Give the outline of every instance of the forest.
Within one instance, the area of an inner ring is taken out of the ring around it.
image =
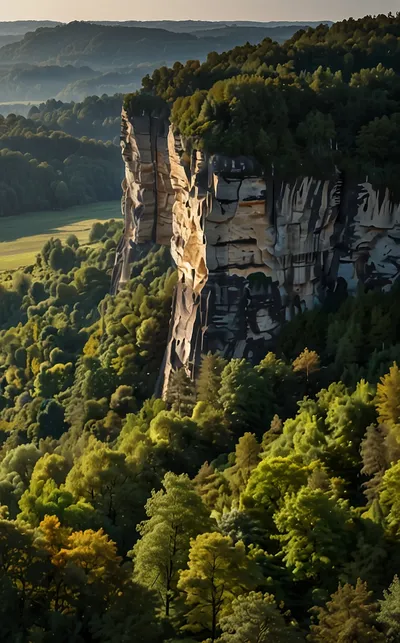
[[[283,42],[301,28],[306,29],[311,23],[237,22],[189,21],[78,22],[67,24],[45,21],[20,21],[9,23],[0,21],[0,97],[2,101],[42,101],[52,98],[68,101],[79,101],[90,95],[125,93],[140,88],[142,76],[163,64],[171,64],[177,59],[184,61],[197,56],[204,60],[210,49],[225,51],[236,45],[248,42],[255,43],[266,37]]]
[[[181,370],[174,374],[165,401],[153,396],[166,344],[172,297],[176,279],[167,248],[138,247],[128,287],[112,298],[108,293],[121,222],[94,223],[89,244],[80,246],[73,234],[64,243],[51,237],[31,267],[1,275],[0,308],[0,515],[0,639],[7,641],[113,642],[126,641],[202,642],[337,641],[344,643],[400,640],[398,615],[400,586],[396,573],[400,559],[398,490],[400,485],[400,326],[397,285],[388,293],[372,291],[330,302],[329,306],[302,314],[285,327],[274,352],[268,352],[259,364],[205,354],[195,383]]]
[[[110,280],[123,222],[95,222],[85,245],[72,234],[64,241],[50,237],[30,267],[0,274],[0,640],[21,643],[207,643],[399,643],[400,637],[400,283],[389,291],[360,288],[355,298],[339,288],[320,307],[299,314],[284,326],[277,341],[259,363],[205,353],[192,381],[182,369],[173,374],[164,400],[154,396],[167,343],[172,300],[177,279],[168,248],[144,244],[135,248],[131,277],[124,289],[110,296]],[[163,68],[144,80],[142,93],[124,98],[127,108],[171,111],[172,119],[190,144],[221,149],[245,150],[285,173],[288,159],[321,172],[357,164],[395,192],[399,160],[399,66],[400,16],[380,16],[302,31],[282,47],[269,41],[210,56],[204,64],[195,61]],[[112,126],[106,119],[113,101],[102,96],[74,106],[52,101],[33,110],[27,119],[13,115],[0,119],[0,171],[23,206],[26,195],[43,195],[49,204],[56,193],[92,199],[113,185],[104,173],[101,189],[91,184],[89,176],[98,177],[98,163],[107,173],[118,147],[82,136],[81,129],[97,121],[96,135]]]
[[[105,94],[101,96],[88,96],[82,101],[68,103],[52,99],[31,108],[28,114],[28,118],[54,131],[62,131],[77,138],[88,137],[105,142],[111,141],[118,146],[121,126],[121,107],[123,100],[122,93],[111,96]]]
[[[21,63],[37,64],[78,65],[89,65],[98,70],[110,70],[122,66],[152,63],[172,62],[177,59],[184,60],[195,57],[204,58],[213,47],[221,52],[238,44],[243,44],[249,41],[254,43],[266,37],[282,42],[291,37],[300,28],[307,28],[308,22],[291,24],[257,23],[232,24],[206,22],[191,26],[191,21],[170,21],[164,26],[163,21],[142,23],[138,21],[130,21],[119,23],[110,23],[76,21],[66,24],[58,24],[39,26],[36,30],[28,31],[16,42],[11,42],[0,48],[0,62],[7,65]]]
[[[73,205],[80,205],[101,201],[109,201],[120,197],[123,172],[119,148],[110,141],[102,142],[96,137],[115,138],[118,127],[115,117],[101,115],[115,111],[120,99],[106,98],[105,103],[96,97],[91,108],[91,101],[87,100],[84,106],[66,106],[63,111],[55,101],[31,110],[31,117],[26,118],[12,114],[5,117],[0,115],[0,216],[9,216],[32,211],[63,209]],[[76,136],[69,135],[65,130],[76,130]],[[89,132],[89,136],[83,135],[83,131]],[[89,138],[91,132],[96,138]]]
[[[351,179],[364,181],[366,176],[376,185],[390,188],[396,199],[400,197],[397,178],[400,170],[399,144],[400,140],[400,14],[343,21],[332,26],[321,25],[315,29],[301,30],[282,45],[267,39],[258,45],[246,45],[221,54],[212,51],[204,63],[192,60],[183,65],[177,61],[171,68],[162,67],[143,79],[142,91],[127,97],[125,103],[132,110],[147,97],[150,112],[159,109],[159,99],[163,99],[170,110],[172,123],[184,139],[188,150],[195,148],[232,156],[246,155],[256,157],[267,174],[273,173],[285,179],[306,175],[328,178],[338,171],[344,173]]]

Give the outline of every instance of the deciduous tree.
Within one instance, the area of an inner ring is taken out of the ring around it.
[[[250,590],[256,586],[260,579],[260,575],[255,564],[247,558],[244,544],[240,541],[234,544],[231,538],[214,532],[202,534],[192,541],[189,556],[188,569],[181,571],[178,585],[178,589],[184,593],[188,610],[186,614],[187,625],[183,629],[195,632],[208,632],[211,636],[211,641],[215,641],[221,616],[223,611],[230,608],[233,599],[245,590]]]

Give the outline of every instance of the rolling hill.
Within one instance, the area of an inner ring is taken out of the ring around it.
[[[166,29],[137,26],[120,26],[96,24],[83,22],[73,22],[52,27],[41,27],[35,31],[26,33],[20,41],[8,44],[0,48],[0,64],[31,63],[29,64],[88,65],[97,69],[114,69],[119,66],[162,61],[168,63],[177,60],[184,61],[191,58],[204,58],[210,50],[223,51],[233,46],[249,42],[255,42],[267,37],[282,42],[293,35],[301,25],[283,26],[225,26],[217,25],[216,28],[204,29],[197,33],[175,32]]]

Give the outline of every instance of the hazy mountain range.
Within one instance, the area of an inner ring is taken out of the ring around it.
[[[115,26],[119,25],[133,27],[160,28],[175,32],[186,32],[190,33],[195,31],[207,29],[214,29],[221,26],[260,27],[293,26],[306,24],[309,26],[316,26],[322,21],[305,21],[301,22],[279,21],[268,21],[264,22],[252,21],[212,21],[192,20],[174,21],[170,20],[150,21],[97,21],[93,20],[92,24]],[[39,28],[44,27],[54,27],[65,23],[54,21],[40,21],[29,20],[25,21],[16,21],[10,22],[4,21],[0,21],[0,35],[13,35],[22,36],[29,31],[34,31]],[[322,20],[327,24],[332,24],[332,21],[326,20]]]
[[[19,21],[15,22],[0,22],[0,103],[15,101],[40,101],[54,96],[66,100],[82,100],[86,95],[132,91],[138,87],[143,76],[161,65],[170,65],[177,60],[184,62],[189,59],[204,60],[210,51],[222,52],[247,42],[256,43],[267,37],[282,43],[300,29],[317,23],[257,22],[160,21],[152,22],[72,22],[67,24],[52,22]]]

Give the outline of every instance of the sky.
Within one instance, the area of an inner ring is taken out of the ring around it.
[[[400,0],[300,0],[237,0],[203,0],[199,2],[191,0],[151,0],[146,2],[135,0],[69,0],[65,1],[49,0],[18,0],[14,2],[0,0],[0,21],[33,19],[38,20],[48,19],[61,21],[84,20],[160,20],[164,19],[179,20],[191,19],[212,20],[254,20],[259,21],[282,20],[298,21],[305,20],[339,20],[350,16],[359,17],[368,14],[395,12],[400,10]]]

